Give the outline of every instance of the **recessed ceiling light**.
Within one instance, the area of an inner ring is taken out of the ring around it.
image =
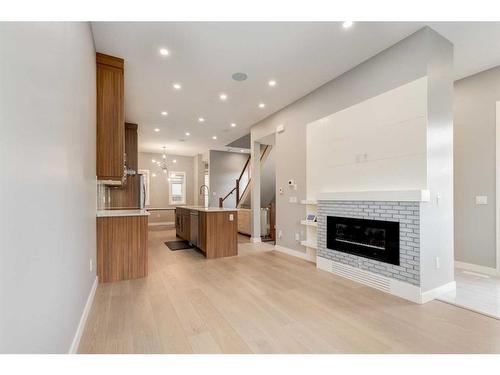
[[[152,177],[156,177],[156,174],[154,173],[152,173]]]
[[[241,148],[240,152],[243,153],[246,151],[242,149]]]
[[[162,111],[161,114],[163,116],[167,116],[168,114],[168,112],[164,111]]]
[[[234,128],[235,127],[237,126],[236,123],[231,123],[230,126]]]
[[[173,163],[176,163],[178,161],[175,159],[173,159]]]
[[[243,81],[247,79],[248,77],[246,73],[239,72],[232,74],[232,79],[236,81]]]
[[[182,88],[181,84],[177,83],[174,83],[173,86],[174,89],[179,90]]]
[[[190,136],[190,133],[188,132],[185,133],[186,136]]]
[[[159,128],[155,128],[154,131],[156,132],[160,132],[160,129]]]
[[[219,98],[224,101],[227,100],[227,94],[223,93],[219,95]]]
[[[343,21],[342,27],[346,29],[351,27],[353,25],[353,21],[345,21],[344,23]]]
[[[215,140],[217,139],[217,136],[212,136],[212,139]]]
[[[159,53],[163,56],[167,56],[169,55],[169,51],[165,48],[160,48]]]
[[[203,122],[206,120],[202,117],[199,117],[198,120],[199,122]]]
[[[153,161],[151,162],[156,163],[156,160],[154,159],[151,160]]]
[[[276,86],[277,82],[274,80],[270,80],[268,83],[268,85],[272,87]]]
[[[264,108],[265,106],[265,104],[263,103],[259,103],[258,107],[260,108]]]

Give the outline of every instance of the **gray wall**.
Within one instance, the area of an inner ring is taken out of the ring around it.
[[[146,207],[163,208],[171,207],[169,203],[169,187],[167,177],[161,170],[161,168],[153,163],[151,159],[162,160],[162,153],[148,153],[140,152],[138,161],[139,169],[143,169],[150,170],[150,205]],[[169,164],[170,171],[182,172],[186,172],[186,204],[190,205],[194,204],[194,175],[195,159],[194,157],[174,155],[167,154],[168,160],[175,160],[178,162]],[[151,223],[160,222],[174,222],[174,211],[152,211],[149,220]],[[152,177],[152,173],[156,173],[156,177]]]
[[[209,156],[209,170],[210,192],[210,207],[219,207],[219,198],[224,197],[235,187],[236,181],[240,174],[248,158],[248,154],[211,150]],[[224,201],[224,207],[233,208],[236,206],[236,194],[234,193]]]
[[[267,158],[261,165],[261,207],[266,207],[275,199],[276,193],[276,182],[275,159],[275,150],[274,146],[268,146],[272,148],[271,149]]]
[[[428,58],[427,38],[431,30],[423,29],[382,52],[340,76],[253,126],[251,130],[252,140],[257,140],[273,133],[278,125],[284,125],[286,131],[276,135],[276,188],[285,187],[285,195],[276,194],[277,214],[277,230],[283,230],[283,237],[277,240],[278,245],[304,252],[305,248],[294,239],[294,234],[303,231],[300,220],[305,214],[305,206],[289,202],[289,195],[295,195],[300,199],[306,199],[306,125],[313,121],[426,75]],[[286,188],[288,179],[294,179],[298,186],[297,192]]]
[[[495,157],[496,121],[496,102],[500,100],[500,67],[491,69],[455,82],[454,117],[454,152],[455,168],[454,175],[455,197],[455,260],[490,267],[496,267],[495,210],[496,199],[495,194]],[[486,195],[488,199],[488,205],[475,205],[475,195]]]
[[[95,280],[96,228],[96,176],[95,172],[96,92],[95,51],[89,23],[0,23],[0,168],[3,174],[0,195],[0,353],[68,353],[92,286]],[[94,265],[94,271],[89,270],[90,258]]]
[[[427,75],[430,64],[430,57],[434,52],[431,41],[437,34],[429,28],[424,28],[340,76],[253,126],[251,130],[252,141],[260,139],[274,132],[278,125],[284,125],[286,131],[276,135],[276,188],[285,187],[283,196],[276,193],[277,215],[276,231],[282,230],[282,238],[277,238],[277,244],[298,251],[305,252],[305,248],[294,239],[294,234],[305,232],[299,222],[305,216],[305,206],[295,203],[289,203],[289,197],[293,195],[301,199],[306,199],[306,125],[311,122],[416,79]],[[451,256],[443,254],[445,264],[441,265],[446,271],[443,279],[449,279],[452,265]],[[294,179],[298,186],[297,192],[286,188],[288,179]],[[435,282],[426,280],[436,280],[435,275],[427,275],[422,281],[427,286]],[[447,206],[448,219],[451,220],[449,207]],[[446,236],[450,237],[450,232],[447,227]],[[451,199],[453,194],[448,194],[446,198]],[[453,243],[452,236],[447,242]],[[444,251],[449,252],[449,246]],[[444,100],[451,100],[448,96]]]

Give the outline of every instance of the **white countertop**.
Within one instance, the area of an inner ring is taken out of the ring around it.
[[[194,206],[177,206],[178,208],[182,208],[191,210],[195,210],[203,212],[226,212],[233,211],[231,212],[238,211],[238,209],[236,208],[224,208],[214,207]]]
[[[96,216],[99,217],[111,217],[130,216],[149,216],[150,214],[147,210],[143,209],[144,210],[138,209],[129,209],[127,210],[97,210],[97,212]]]

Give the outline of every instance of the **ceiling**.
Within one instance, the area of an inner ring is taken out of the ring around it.
[[[359,22],[347,30],[338,22],[92,22],[96,51],[125,58],[125,121],[139,123],[139,151],[161,152],[161,146],[167,146],[169,154],[194,155],[212,149],[225,149],[225,145],[248,133],[252,125],[426,25],[428,25],[455,44],[455,78],[459,79],[500,64],[500,23],[442,22],[423,23],[411,22]],[[237,72],[247,73],[248,79],[242,82],[235,81],[230,77]],[[168,49],[170,55],[162,56],[159,52],[160,47]],[[227,101],[219,100],[220,93],[228,94]],[[172,87],[173,83],[180,83],[182,87],[179,91]],[[277,81],[276,86],[270,87],[267,82],[272,79]],[[259,108],[258,103],[265,103],[265,108]],[[161,111],[168,111],[168,116],[162,116]],[[198,117],[203,117],[205,121],[199,122]]]

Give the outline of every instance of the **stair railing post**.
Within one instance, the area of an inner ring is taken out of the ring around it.
[[[239,203],[240,199],[240,188],[239,179],[236,179],[236,207]]]

